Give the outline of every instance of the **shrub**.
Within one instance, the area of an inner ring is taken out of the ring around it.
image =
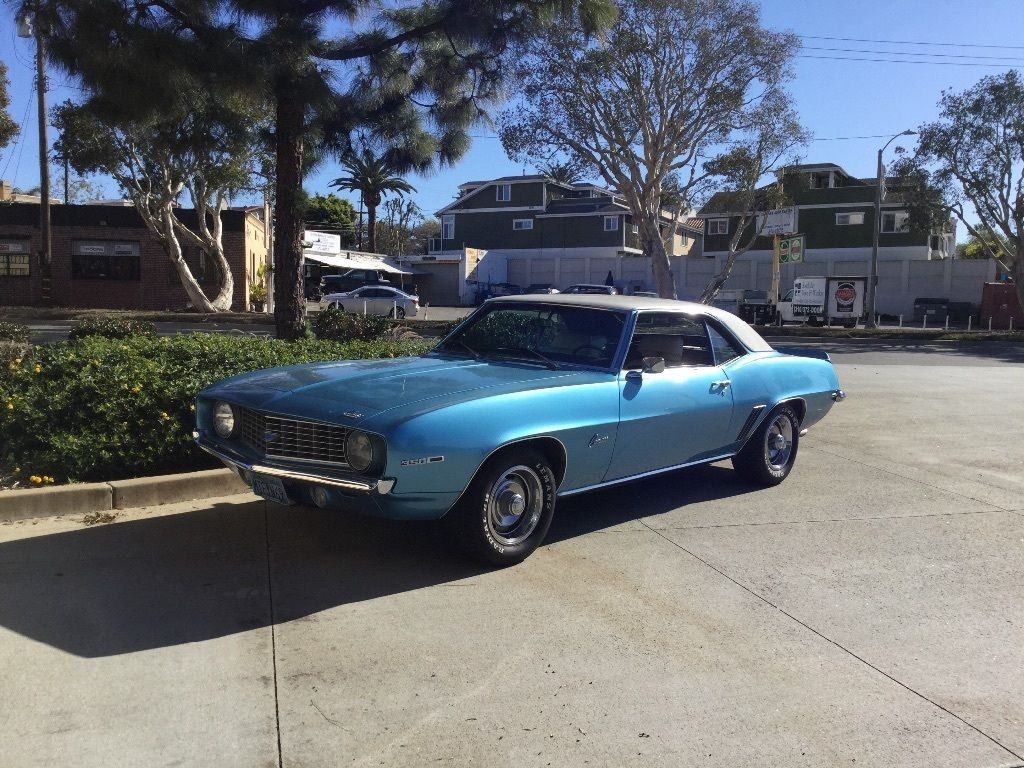
[[[347,341],[354,340],[371,341],[384,338],[390,334],[391,322],[387,317],[375,315],[365,315],[348,313],[341,309],[326,309],[316,314],[312,322],[313,332],[318,339],[337,341]]]
[[[351,358],[393,357],[426,351],[431,345],[423,342],[359,341],[344,343],[310,340],[291,343],[253,336],[209,334],[194,334],[169,337],[137,336],[118,340],[95,336],[38,347],[17,365],[0,369],[0,465],[7,468],[0,475],[11,475],[14,467],[20,468],[17,477],[52,476],[60,483],[69,480],[102,480],[181,471],[210,464],[210,459],[193,446],[194,400],[200,389],[226,376],[280,365]]]
[[[93,336],[98,336],[110,339],[122,339],[137,336],[155,336],[157,331],[155,324],[148,321],[112,316],[86,317],[74,322],[71,328],[69,336],[72,340]]]
[[[20,324],[7,321],[0,321],[0,341],[5,341],[23,343],[28,343],[30,336],[30,331],[28,327]]]

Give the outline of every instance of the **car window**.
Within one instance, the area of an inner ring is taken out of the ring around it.
[[[712,323],[708,323],[708,329],[715,360],[718,365],[722,365],[744,354],[745,350],[735,341],[718,330]]]
[[[663,312],[643,312],[638,315],[637,322],[624,365],[624,369],[640,369],[644,357],[659,357],[665,359],[666,368],[714,365],[708,336],[703,321],[679,313]]]
[[[583,307],[520,304],[510,305],[495,304],[486,311],[473,316],[447,338],[442,351],[463,355],[470,354],[486,358],[510,358],[552,364],[569,363],[607,368],[611,366],[622,336],[627,313]]]

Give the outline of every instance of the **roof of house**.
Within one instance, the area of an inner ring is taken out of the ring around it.
[[[131,229],[146,229],[145,225],[134,206],[82,204],[59,204],[51,206],[51,225],[57,227],[99,227]],[[0,225],[16,225],[39,226],[39,203],[2,202],[0,206]],[[223,214],[224,231],[239,231],[243,229],[246,212],[238,210],[225,210]],[[194,226],[196,221],[194,208],[177,208],[174,213],[187,226]]]

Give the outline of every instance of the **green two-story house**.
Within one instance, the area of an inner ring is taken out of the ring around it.
[[[870,259],[875,226],[879,232],[879,261],[907,260],[924,260],[951,257],[955,249],[955,233],[951,225],[934,232],[912,230],[904,204],[900,200],[899,191],[891,179],[882,203],[879,221],[875,221],[874,207],[877,191],[877,179],[862,179],[853,176],[835,163],[789,166],[774,185],[782,182],[789,204],[795,208],[794,233],[805,234],[805,261],[811,264],[836,261],[852,264]],[[727,195],[719,194],[712,197],[699,213],[706,225],[703,256],[713,258],[728,256],[730,242],[741,220],[741,212],[734,211]],[[771,236],[756,238],[745,258],[771,260],[773,244]],[[807,267],[800,274],[810,274],[813,268]],[[740,240],[746,242],[749,230]]]

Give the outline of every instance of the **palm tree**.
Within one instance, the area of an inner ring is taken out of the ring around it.
[[[376,212],[385,194],[392,193],[400,196],[417,191],[414,187],[395,173],[395,167],[386,157],[375,155],[370,149],[365,149],[361,154],[353,153],[346,155],[340,162],[347,173],[331,182],[330,186],[354,192],[359,192],[367,209],[367,247],[370,252],[376,252]]]
[[[551,161],[540,165],[537,168],[541,174],[557,182],[564,184],[574,184],[582,181],[584,176],[583,169],[580,165],[570,161],[561,162],[559,161]]]

